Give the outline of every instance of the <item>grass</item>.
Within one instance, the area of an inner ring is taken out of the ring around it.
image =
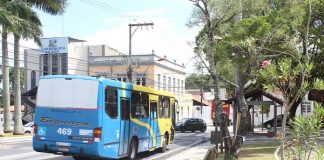
[[[270,160],[275,159],[274,154],[275,151],[278,146],[280,145],[279,142],[266,142],[268,143],[254,144],[243,144],[239,156],[239,160]],[[221,154],[219,159],[223,159],[224,155],[225,154]]]
[[[269,142],[270,143],[256,144],[249,144],[243,145],[243,149],[242,147],[241,150],[239,157],[240,160],[251,160],[268,159],[275,159],[274,154],[274,153],[276,149],[280,144],[279,143]]]

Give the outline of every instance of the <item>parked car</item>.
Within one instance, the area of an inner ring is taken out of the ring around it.
[[[24,130],[25,134],[29,134],[33,133],[34,126],[34,122],[30,122],[24,125]]]
[[[263,123],[263,127],[267,128],[268,129],[272,129],[270,128],[274,127],[274,120],[276,119],[272,118],[274,119],[271,119]],[[281,127],[282,125],[282,120],[284,115],[282,114],[280,115],[278,115],[277,118],[277,127]],[[287,115],[287,118],[286,125],[289,126],[289,115]]]
[[[176,124],[176,131],[187,132],[185,131],[189,131],[196,132],[194,131],[198,130],[202,132],[205,132],[207,128],[207,126],[204,120],[197,118],[186,118],[188,119],[184,119],[180,122]]]

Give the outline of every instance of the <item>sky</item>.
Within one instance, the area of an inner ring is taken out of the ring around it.
[[[37,11],[40,17],[43,27],[43,37],[63,37],[67,36],[79,39],[86,40],[88,44],[94,44],[98,45],[105,44],[122,52],[128,55],[129,35],[129,29],[128,24],[145,23],[154,23],[154,27],[143,27],[137,29],[132,38],[132,54],[151,54],[153,49],[155,54],[162,56],[167,56],[167,60],[176,60],[178,64],[184,64],[186,67],[186,72],[191,73],[195,72],[193,65],[195,64],[194,55],[192,48],[188,43],[192,43],[200,28],[188,28],[186,24],[192,13],[193,5],[189,0],[68,0],[68,6],[64,14],[60,16],[53,16],[46,14],[41,11]],[[22,44],[33,48],[38,47],[30,42],[23,42]],[[131,30],[135,30],[134,26]]]

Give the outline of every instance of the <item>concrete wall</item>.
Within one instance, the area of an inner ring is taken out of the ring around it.
[[[85,76],[90,74],[87,73],[89,72],[88,65],[88,57],[89,53],[88,46],[83,46],[78,43],[70,43],[68,47],[68,74],[73,75],[81,75]]]
[[[36,87],[38,84],[39,78],[42,74],[41,71],[41,67],[40,63],[41,63],[40,59],[41,51],[32,49],[27,49],[29,50],[24,50],[24,66],[25,84],[25,90],[24,92],[29,90],[32,89],[31,86],[31,75],[33,71],[35,72],[36,76]]]
[[[193,114],[192,112],[193,110],[193,104],[192,95],[190,94],[185,94],[181,95],[175,96],[178,101],[178,106],[176,108],[176,121],[179,121],[183,119],[184,118],[191,118]]]

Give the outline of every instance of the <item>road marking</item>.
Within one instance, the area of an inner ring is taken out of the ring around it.
[[[179,150],[186,148],[188,148],[196,145],[204,141],[207,141],[204,139],[202,140],[200,140],[188,145],[188,146],[181,147],[173,150],[169,152],[167,152],[163,154],[158,155],[150,158],[149,160],[153,160],[164,156],[168,154],[171,154],[178,151]],[[182,153],[180,152],[176,154]]]
[[[23,159],[25,160],[29,158],[34,159],[40,159],[37,157],[40,157],[44,159],[45,158],[52,158],[57,157],[62,155],[57,155],[45,153],[34,152],[34,151],[32,152],[23,153],[19,154],[6,156],[2,156],[1,155],[0,160],[19,160]]]

